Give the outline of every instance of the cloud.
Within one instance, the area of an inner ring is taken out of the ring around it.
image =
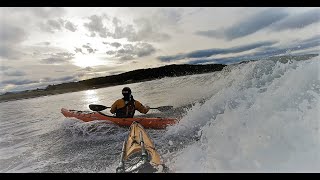
[[[83,54],[85,54],[82,49],[83,48],[85,48],[87,50],[89,54],[94,53],[98,50],[96,49],[92,49],[94,48],[90,47],[90,43],[86,43],[88,44],[83,45],[82,48],[75,48],[75,52],[78,53],[79,52]]]
[[[278,22],[274,24],[271,28],[274,31],[285,30],[289,29],[302,28],[311,24],[315,23],[320,22],[320,11],[319,9],[315,9],[315,10],[310,11],[300,14],[293,15]]]
[[[21,28],[8,23],[7,21],[0,21],[0,57],[11,59],[20,59],[20,58],[24,53],[21,52],[17,50],[19,48],[17,48],[20,44],[21,43],[27,39],[28,35],[25,30]]]
[[[79,52],[83,54],[84,54],[81,48],[75,48],[75,52],[78,53]]]
[[[64,27],[69,30],[73,32],[75,32],[77,29],[75,25],[69,21],[66,22]]]
[[[134,56],[133,55],[123,54],[124,55],[119,55],[121,61],[122,60],[126,60],[124,61],[129,60],[135,59],[134,58]]]
[[[3,74],[7,76],[24,76],[27,74],[25,72],[17,70],[6,70],[8,71],[3,71]]]
[[[233,57],[218,58],[202,59],[198,59],[192,60],[187,63],[191,64],[195,64],[212,63],[228,64],[249,60],[260,59],[272,56],[281,55],[286,55],[294,53],[295,51],[306,50],[310,48],[319,47],[320,47],[320,36],[316,35],[315,37],[309,38],[288,46],[284,47],[264,47],[259,50],[261,51],[254,52],[249,54]]]
[[[113,47],[120,48],[118,47],[122,46],[122,44],[118,42],[108,43],[110,42],[103,42],[103,44],[109,45]]]
[[[95,33],[99,34],[100,37],[106,38],[108,34],[107,28],[103,25],[103,21],[102,20],[106,17],[102,16],[93,15],[89,17],[90,21],[89,23],[84,23],[84,26],[91,32],[91,36],[93,37],[97,34]]]
[[[5,21],[1,21],[3,22],[0,22],[1,27],[0,36],[0,44],[9,44],[11,45],[19,43],[27,39],[27,34],[24,30],[24,29],[14,26],[10,24],[5,23]]]
[[[42,45],[47,46],[48,46],[52,43],[48,42],[43,42],[36,44],[39,45],[44,46]]]
[[[278,42],[274,41],[262,41],[264,42],[259,42],[251,44],[229,48],[223,49],[213,49],[199,50],[188,53],[183,54],[179,54],[171,56],[159,56],[158,59],[163,62],[167,62],[189,58],[196,58],[209,57],[214,55],[223,54],[234,53],[238,53],[247,51],[251,50],[265,46],[270,46]]]
[[[158,41],[156,42],[164,41],[170,39],[169,35],[165,33],[159,32],[159,24],[152,21],[152,19],[143,18],[139,18],[135,19],[133,24],[122,24],[122,22],[119,18],[115,17],[112,19],[113,31],[108,30],[102,21],[107,17],[103,16],[93,15],[89,17],[90,21],[89,23],[84,23],[84,25],[89,31],[91,37],[95,37],[97,33],[101,38],[111,37],[115,39],[119,39],[126,38],[128,41],[133,42],[146,40],[153,41]]]
[[[42,63],[49,64],[64,63],[69,60],[73,59],[74,58],[74,54],[66,52],[64,52],[60,53],[52,54],[51,57],[47,58],[41,60]]]
[[[168,34],[159,32],[160,31],[156,28],[155,28],[153,23],[152,20],[145,18],[140,18],[134,20],[136,26],[139,27],[139,28],[135,36],[127,39],[130,41],[135,41],[148,40],[157,42],[169,40],[170,38],[170,36]]]
[[[98,50],[94,49],[93,49],[87,44],[88,45],[83,45],[82,47],[87,49],[87,50],[89,54],[94,53],[96,53],[94,52]]]
[[[117,42],[114,42],[110,44],[112,46],[118,48],[122,45],[121,44]]]
[[[17,45],[11,44],[1,44],[0,42],[0,57],[1,57],[12,60],[17,60],[24,56],[25,55],[24,53],[17,50],[16,50]]]
[[[121,20],[114,16],[113,20],[114,32],[109,34],[112,38],[117,39],[125,38],[129,41],[133,42],[138,41],[148,40],[153,41],[164,41],[170,39],[170,37],[168,34],[159,32],[159,29],[155,27],[154,23],[151,22],[153,21],[146,18],[142,18],[134,19],[134,25],[131,24],[127,25],[122,25],[122,24]],[[134,26],[138,28],[136,30]]]
[[[35,7],[33,8],[29,8],[29,11],[30,9],[32,13],[38,17],[45,18],[55,17],[59,17],[62,16],[66,14],[66,10],[64,8],[58,7],[53,7],[49,8],[43,7]]]
[[[23,85],[27,84],[38,83],[38,81],[31,80],[25,79],[19,79],[21,78],[17,79],[7,80],[1,82],[1,84],[5,84],[9,85],[7,84],[18,85]]]
[[[116,51],[110,51],[112,50],[108,51],[107,50],[106,54],[111,55],[116,54],[118,52]]]
[[[145,43],[138,43],[134,45],[130,44],[126,44],[120,49],[113,51],[107,51],[107,54],[110,55],[114,55],[114,57],[118,58],[121,60],[130,60],[139,57],[147,56],[153,54],[156,50],[151,44]]]
[[[45,32],[48,32],[53,33],[57,31],[62,31],[63,29],[64,28],[70,31],[75,32],[77,29],[75,25],[71,22],[68,20],[64,20],[61,18],[55,20],[51,19],[47,20],[46,23],[40,23],[39,25],[41,30]]]
[[[46,81],[54,82],[58,81],[58,82],[62,81],[63,82],[73,80],[75,80],[75,77],[72,75],[67,75],[69,76],[65,76],[57,78],[52,78],[48,77],[44,79],[46,79]]]
[[[40,29],[45,32],[55,33],[53,32],[57,31],[60,31],[64,25],[63,26],[64,22],[62,19],[54,20],[50,19],[45,23],[40,23]]]
[[[88,71],[92,71],[93,69],[94,68],[87,66],[89,67],[87,67],[81,70]]]
[[[225,29],[221,28],[217,30],[197,31],[195,34],[208,37],[223,38],[230,40],[247,36],[256,32],[271,25],[272,24],[288,16],[288,13],[283,10],[282,8],[280,9],[276,8],[278,9],[268,9],[258,13],[229,27]]]
[[[156,10],[155,16],[159,15],[158,18],[159,19],[163,21],[161,22],[166,22],[167,24],[176,25],[182,18],[182,9],[170,8],[159,8],[157,12]]]
[[[66,14],[66,10],[64,8],[58,7],[13,7],[15,8],[10,8],[10,11],[14,13],[17,12],[23,12],[25,15],[25,12],[28,12],[35,16],[39,18],[43,18],[45,19],[55,17],[60,17]]]

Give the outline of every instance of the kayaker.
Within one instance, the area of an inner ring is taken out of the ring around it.
[[[135,110],[137,110],[141,113],[146,114],[149,110],[150,108],[151,107],[142,105],[139,101],[135,100],[134,99],[131,93],[131,89],[129,87],[125,87],[122,89],[122,93],[123,97],[124,98],[116,100],[112,105],[110,111],[112,114],[116,114],[116,117],[132,118],[134,116]]]

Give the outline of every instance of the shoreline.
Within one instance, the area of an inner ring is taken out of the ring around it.
[[[64,83],[55,85],[50,85],[43,89],[28,90],[16,93],[9,92],[0,96],[0,103],[40,97],[47,96],[76,92],[87,90],[96,89],[126,84],[129,84],[143,82],[159,79],[167,77],[177,77],[189,75],[201,74],[213,72],[217,71],[221,71],[226,65],[219,64],[201,65],[187,65],[185,64],[179,65],[173,64],[175,65],[168,65],[156,68],[140,69],[119,74],[110,76],[93,78],[81,81],[75,82]]]
[[[131,71],[123,73],[116,75],[107,76],[103,77],[98,77],[80,81],[74,82],[63,83],[55,85],[49,85],[44,89],[36,89],[23,91],[14,93],[15,92],[8,92],[4,94],[0,95],[0,103],[5,102],[27,99],[35,98],[45,96],[55,95],[81,91],[108,87],[126,84],[129,84],[143,82],[159,79],[167,77],[176,77],[199,74],[209,73],[217,71],[221,71],[228,65],[222,64],[208,64],[202,65],[180,64],[174,64],[170,65],[167,65],[155,68],[141,69]],[[288,63],[288,61],[295,60],[295,61],[308,60],[314,57],[319,56],[319,54],[308,54],[304,55],[298,55],[294,56],[290,55],[278,56],[270,57],[263,60],[267,60],[278,61],[282,63]],[[236,64],[248,63],[256,60],[247,60]]]

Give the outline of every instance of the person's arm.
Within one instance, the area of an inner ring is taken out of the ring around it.
[[[135,100],[135,107],[140,113],[144,113],[145,114],[149,111],[150,107],[148,106],[143,106],[139,101]]]
[[[113,114],[116,112],[117,108],[118,100],[114,102],[111,107],[110,112]]]

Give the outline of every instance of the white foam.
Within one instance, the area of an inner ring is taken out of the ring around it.
[[[199,123],[204,124],[201,128],[201,143],[196,142],[186,147],[175,157],[170,166],[180,172],[266,172],[316,172],[320,170],[320,149],[319,114],[320,82],[318,74],[320,62],[316,60],[297,62],[284,64],[268,62],[257,62],[233,68],[231,73],[224,78],[226,84],[223,89],[215,94],[201,106],[197,105],[185,116],[177,126],[171,128],[167,133],[190,133],[191,129]],[[215,112],[216,108],[221,109],[222,113]]]

